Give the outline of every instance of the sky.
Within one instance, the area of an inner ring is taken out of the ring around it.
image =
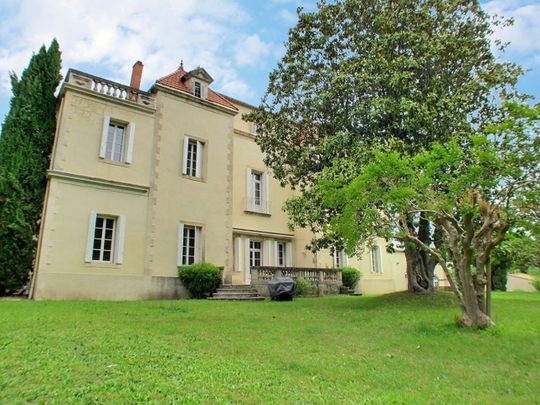
[[[52,39],[56,37],[61,47],[63,64],[63,76],[69,67],[129,85],[132,66],[138,59],[144,63],[142,89],[147,90],[155,80],[176,70],[182,59],[187,70],[203,66],[214,79],[213,88],[232,97],[257,105],[267,86],[268,76],[284,54],[288,30],[296,24],[296,9],[300,6],[307,10],[315,10],[315,1],[288,0],[61,0],[0,0],[0,111],[0,123],[8,111],[11,94],[9,72],[13,70],[19,77],[32,54],[43,44],[49,45]],[[528,70],[517,87],[540,102],[540,0],[490,0],[481,2],[489,13],[515,18],[513,27],[502,29],[496,28],[493,38],[511,42],[501,59],[518,63]]]

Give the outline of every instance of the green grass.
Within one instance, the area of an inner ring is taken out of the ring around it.
[[[432,297],[423,297],[400,293],[376,297],[334,297],[298,299],[292,302],[258,302],[252,303],[196,301],[108,302],[0,302],[0,403],[141,403],[382,403],[488,403],[521,404],[540,403],[540,293],[499,293],[494,295],[494,320],[499,326],[493,330],[469,331],[456,327],[454,320],[460,314],[450,295],[442,293]]]

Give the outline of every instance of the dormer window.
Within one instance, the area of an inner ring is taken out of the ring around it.
[[[194,84],[194,95],[197,97],[201,98],[201,93],[202,95],[201,88],[201,83],[197,81],[195,81]]]

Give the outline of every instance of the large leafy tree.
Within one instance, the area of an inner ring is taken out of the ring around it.
[[[434,258],[444,270],[463,312],[462,324],[469,327],[487,327],[492,325],[490,302],[491,280],[491,259],[494,250],[503,240],[509,229],[516,228],[537,232],[540,219],[540,104],[534,108],[509,102],[504,108],[506,119],[466,138],[452,138],[444,144],[436,143],[422,151],[411,156],[392,146],[382,145],[377,147],[369,164],[364,165],[359,176],[347,182],[338,161],[323,170],[322,179],[316,188],[329,207],[339,207],[341,213],[330,220],[329,227],[335,232],[344,236],[349,250],[356,250],[375,237],[396,238],[418,247]],[[427,243],[421,240],[408,222],[408,216],[418,212],[442,231],[438,243]]]
[[[320,237],[312,242],[313,250],[341,244],[341,238],[327,227],[328,221],[339,212],[339,208],[325,206],[322,198],[312,191],[324,169],[339,158],[345,175],[350,181],[359,173],[369,155],[359,151],[359,145],[399,140],[404,153],[412,154],[420,148],[470,132],[472,128],[480,128],[497,113],[496,98],[511,92],[521,70],[515,65],[497,62],[491,51],[491,23],[505,25],[505,21],[493,21],[483,11],[478,1],[443,0],[338,0],[330,4],[320,1],[316,12],[299,12],[298,23],[289,33],[285,55],[271,75],[268,87],[259,110],[246,118],[256,122],[260,130],[257,141],[265,155],[265,161],[278,179],[300,189],[303,194],[288,203],[286,208],[294,225],[311,228]],[[435,263],[426,252],[408,243],[405,249],[410,290],[420,292],[431,291]],[[423,214],[411,214],[406,220],[419,239],[428,244],[435,239],[434,228]]]
[[[20,288],[27,280],[33,264],[46,184],[46,174],[54,138],[56,102],[55,90],[60,80],[61,57],[58,42],[54,39],[47,50],[44,45],[32,58],[19,80],[15,74],[11,75],[13,97],[11,98],[10,110],[3,125],[0,140],[0,294]]]

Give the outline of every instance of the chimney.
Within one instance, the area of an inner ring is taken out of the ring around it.
[[[139,89],[141,81],[143,68],[143,64],[141,61],[137,61],[133,66],[130,84],[130,87],[134,88]]]

